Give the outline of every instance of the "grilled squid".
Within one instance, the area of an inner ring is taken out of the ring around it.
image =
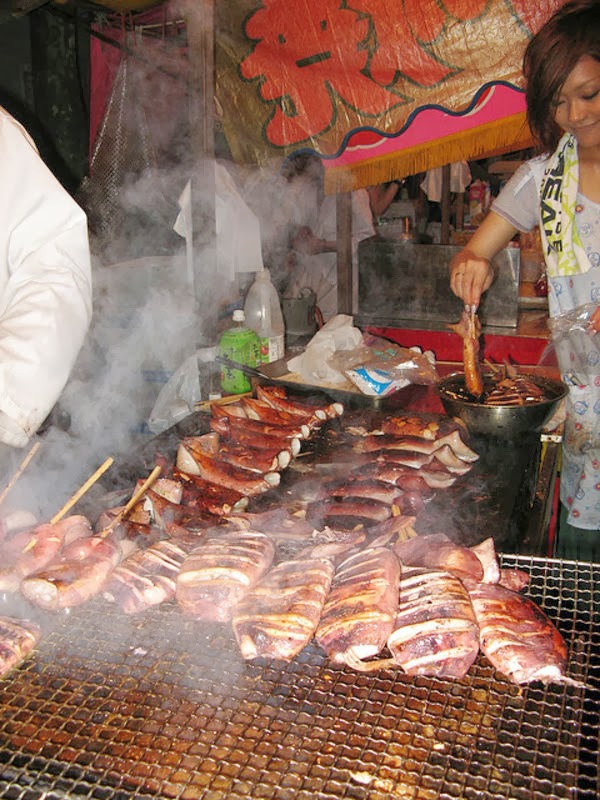
[[[469,313],[464,310],[459,322],[450,326],[463,340],[463,357],[465,377],[465,385],[468,391],[476,398],[481,398],[484,389],[479,354],[480,350],[479,339],[481,332],[481,324],[474,310]]]

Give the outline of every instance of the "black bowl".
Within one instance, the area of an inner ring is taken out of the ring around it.
[[[564,383],[538,375],[520,373],[544,391],[546,399],[521,405],[488,405],[466,397],[465,377],[463,372],[443,378],[438,385],[438,394],[447,414],[462,420],[471,434],[506,439],[516,439],[528,434],[540,431],[551,418],[560,402],[567,395],[568,389]]]

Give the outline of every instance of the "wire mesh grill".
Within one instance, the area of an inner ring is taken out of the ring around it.
[[[530,571],[529,594],[557,624],[570,648],[569,676],[584,682],[587,687],[535,685],[519,688],[506,681],[480,656],[463,681],[409,678],[394,670],[363,674],[330,664],[315,644],[308,647],[290,664],[243,661],[227,626],[205,626],[183,615],[170,603],[130,619],[100,600],[70,613],[41,620],[45,633],[33,657],[0,683],[0,793],[3,798],[30,800],[72,798],[182,798],[269,798],[302,800],[336,798],[422,800],[433,798],[509,798],[513,800],[599,797],[598,775],[600,686],[600,600],[594,565],[504,555],[502,564]]]

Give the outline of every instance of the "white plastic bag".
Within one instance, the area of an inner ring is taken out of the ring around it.
[[[193,412],[195,405],[202,400],[209,399],[209,393],[215,389],[212,375],[216,374],[215,360],[217,353],[216,347],[198,349],[194,354],[188,357],[176,371],[168,382],[160,391],[148,420],[148,427],[155,435],[162,432]]]
[[[329,320],[312,338],[302,354],[291,359],[288,363],[289,370],[299,374],[306,383],[314,385],[338,385],[347,384],[347,378],[343,372],[330,365],[329,361],[334,354],[340,351],[350,351],[362,344],[362,334],[360,330],[353,326],[353,318],[347,315],[339,314]]]

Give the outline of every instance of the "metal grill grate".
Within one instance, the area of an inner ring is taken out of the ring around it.
[[[100,600],[66,615],[42,619],[45,634],[33,657],[0,684],[0,795],[11,800],[59,800],[63,798],[139,798],[204,798],[269,798],[303,800],[335,798],[422,800],[433,798],[543,800],[599,797],[598,775],[600,686],[600,598],[593,565],[504,556],[503,565],[527,569],[533,577],[528,592],[558,625],[570,649],[569,674],[588,686],[516,687],[499,677],[481,656],[462,682],[407,677],[394,671],[363,675],[329,664],[316,646],[306,648],[292,664],[244,663],[227,627],[207,627],[183,616],[174,605],[166,605],[135,618],[127,618]]]

